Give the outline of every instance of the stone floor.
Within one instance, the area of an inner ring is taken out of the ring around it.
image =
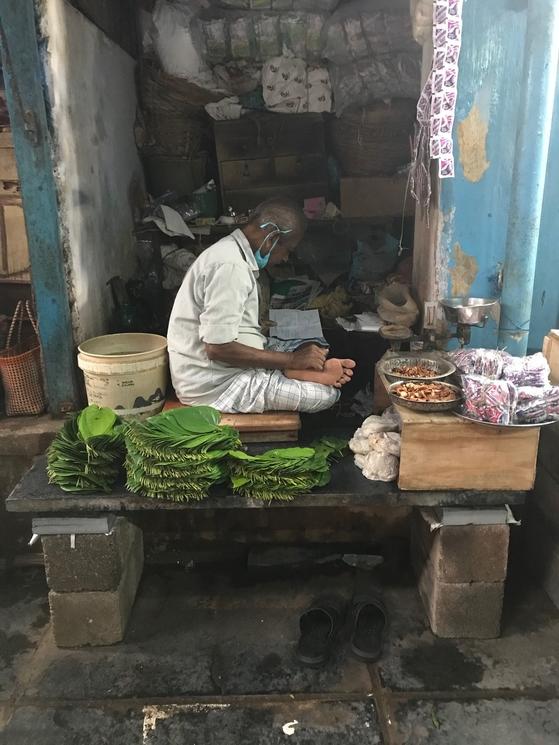
[[[347,570],[283,579],[251,579],[245,575],[152,568],[146,570],[125,641],[113,647],[61,651],[54,646],[49,625],[45,583],[40,570],[16,570],[0,589],[0,744],[5,745],[91,745],[184,745],[272,745],[276,743],[346,745],[467,745],[556,745],[559,741],[559,613],[543,593],[519,583],[509,596],[502,639],[491,641],[447,641],[432,637],[413,585],[390,586],[385,594],[393,620],[383,660],[369,668],[348,655],[343,638],[330,665],[318,671],[301,668],[294,658],[298,615],[315,595],[326,590],[350,596],[354,576]]]

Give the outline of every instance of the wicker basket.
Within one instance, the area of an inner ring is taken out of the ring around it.
[[[16,307],[8,334],[5,351],[0,352],[0,373],[5,393],[6,414],[10,416],[29,415],[36,415],[42,413],[46,407],[42,378],[41,357],[37,326],[28,301],[19,301]],[[33,328],[34,336],[30,339],[21,341],[21,332],[25,313]],[[17,323],[18,325],[18,342],[12,346],[12,338]]]
[[[140,66],[139,77],[139,85],[142,109],[137,117],[135,130],[137,146],[143,153],[158,154],[167,154],[189,158],[195,157],[200,151],[208,148],[211,133],[204,115],[204,104],[217,100],[220,96],[204,90],[186,80],[169,75],[152,63],[146,61]]]
[[[377,102],[362,109],[348,111],[340,117],[331,119],[329,132],[332,150],[338,160],[344,176],[360,176],[393,175],[399,168],[410,162],[410,141],[414,126],[416,106],[414,101],[406,99],[398,99],[389,103]]]

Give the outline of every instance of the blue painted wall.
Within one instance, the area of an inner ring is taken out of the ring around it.
[[[440,205],[444,219],[440,245],[449,263],[447,292],[451,293],[453,273],[456,269],[454,247],[458,242],[462,250],[477,261],[477,273],[469,289],[469,295],[495,297],[498,292],[496,278],[504,259],[517,121],[522,80],[523,51],[527,12],[515,9],[517,5],[509,0],[467,0],[464,4],[464,26],[460,65],[459,91],[454,132],[456,169],[456,178],[441,181]],[[486,158],[488,166],[479,181],[468,180],[461,162],[458,132],[458,126],[470,113],[474,106],[478,108],[481,119],[487,123]],[[471,344],[495,346],[497,341],[497,325],[490,321],[486,329],[473,331]]]
[[[442,261],[448,263],[447,290],[450,295],[455,268],[454,247],[458,242],[462,250],[477,261],[477,272],[469,291],[471,295],[499,297],[497,275],[503,263],[510,205],[512,168],[514,160],[518,116],[523,75],[523,55],[526,27],[526,11],[515,0],[466,0],[464,7],[464,30],[460,64],[459,92],[454,133],[456,168],[456,178],[441,182],[440,204],[443,220],[440,243]],[[547,171],[545,197],[540,234],[532,320],[529,341],[530,349],[540,349],[543,337],[549,328],[559,325],[559,87],[557,91],[551,146]],[[467,180],[461,161],[458,126],[468,115],[474,105],[478,107],[481,117],[487,124],[486,158],[489,166],[479,181]],[[498,333],[497,325],[491,320],[486,329],[473,331],[472,345],[496,346]]]
[[[559,84],[557,88],[551,143],[547,169],[543,211],[542,215],[532,310],[532,320],[529,339],[529,349],[541,349],[543,338],[549,329],[559,327]]]

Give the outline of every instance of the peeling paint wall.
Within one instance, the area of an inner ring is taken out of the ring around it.
[[[42,26],[47,42],[45,61],[56,145],[57,178],[59,191],[63,237],[67,253],[76,343],[106,331],[112,305],[107,280],[119,273],[127,278],[134,271],[135,261],[132,231],[134,212],[142,201],[143,175],[135,144],[133,128],[136,110],[136,93],[134,77],[134,60],[78,11],[63,0],[44,0]]]
[[[488,123],[483,117],[478,106],[474,104],[467,117],[458,123],[458,138],[459,158],[465,178],[470,182],[479,182],[491,164],[487,161],[486,148],[486,143],[488,131]]]
[[[446,255],[449,267],[446,292],[479,296],[496,296],[499,292],[497,280],[504,259],[518,116],[523,70],[523,53],[527,13],[522,3],[509,0],[469,0],[464,5],[464,24],[460,62],[459,87],[454,137],[455,141],[456,177],[440,182],[440,210],[445,217],[440,240],[440,251]],[[497,326],[492,320],[484,330],[474,329],[471,343],[495,346],[497,339]]]
[[[470,292],[478,273],[479,268],[478,261],[475,256],[470,255],[463,251],[459,243],[455,243],[453,250],[453,263],[449,271],[451,284],[450,296],[455,297],[468,296]]]

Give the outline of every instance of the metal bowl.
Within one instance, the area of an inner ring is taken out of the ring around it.
[[[491,298],[459,297],[443,298],[440,303],[444,310],[446,318],[450,323],[476,326],[484,324],[492,308],[498,304],[498,300]]]
[[[385,375],[388,380],[392,382],[407,380],[418,380],[427,382],[441,380],[450,376],[456,372],[456,367],[450,361],[440,358],[400,356],[383,360],[380,366],[381,373]],[[411,376],[402,375],[393,371],[399,367],[406,366],[417,366],[419,365],[434,371],[436,375],[431,377]]]
[[[402,398],[394,393],[394,388],[402,383],[401,380],[390,385],[388,390],[390,399],[396,404],[413,410],[425,412],[441,412],[453,410],[460,405],[463,397],[462,390],[457,386],[445,382],[437,381],[429,381],[432,382],[438,382],[442,385],[451,389],[455,392],[457,397],[454,401],[434,402],[420,402],[412,401]],[[425,381],[416,381],[424,383]]]

